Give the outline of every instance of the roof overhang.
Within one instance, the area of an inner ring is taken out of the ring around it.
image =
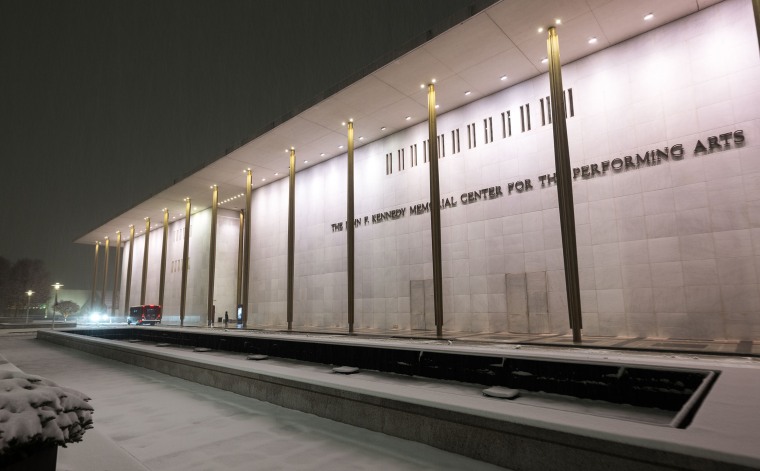
[[[226,201],[224,208],[239,210],[244,205],[245,172],[250,168],[254,174],[253,189],[288,176],[288,148],[295,147],[301,170],[345,153],[346,131],[342,123],[352,117],[356,123],[356,148],[427,119],[427,92],[419,86],[435,77],[437,101],[442,114],[546,72],[546,32],[539,33],[538,28],[552,26],[558,18],[562,23],[557,27],[563,64],[574,61],[720,2],[722,0],[502,0],[397,59],[373,72],[194,173],[78,238],[75,242],[89,244],[114,236],[118,230],[127,234],[131,224],[139,231],[145,224],[145,217],[160,222],[165,207],[177,219],[184,217],[186,196],[191,198],[195,213],[211,206],[211,186],[219,185],[219,201]],[[644,20],[644,15],[654,12],[653,19]]]

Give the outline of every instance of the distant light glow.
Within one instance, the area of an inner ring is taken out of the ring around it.
[[[561,25],[561,19],[555,19],[555,25]]]
[[[647,21],[648,21],[654,18],[654,17],[653,13],[648,13],[648,14],[644,16],[644,20]]]
[[[470,92],[469,90],[465,92],[464,95],[467,96],[471,95],[471,90]]]
[[[411,120],[411,116],[406,116],[405,119],[406,120],[408,121]]]
[[[339,149],[343,149],[345,147],[343,145],[339,145],[338,147]]]
[[[321,153],[320,156],[323,157],[327,154],[324,153]]]
[[[379,128],[382,130],[380,131],[384,131],[388,128],[384,127]]]
[[[307,164],[308,164],[308,160],[306,160],[302,163]]]
[[[543,58],[541,61],[542,64],[546,64],[548,62],[548,58]]]
[[[501,82],[502,81],[506,81],[508,77],[506,76],[508,75],[504,75],[500,77]]]
[[[544,28],[543,27],[539,27],[537,30],[538,33],[542,33],[544,30]]]
[[[597,37],[591,37],[588,41],[589,44],[593,44],[597,43],[598,40]]]

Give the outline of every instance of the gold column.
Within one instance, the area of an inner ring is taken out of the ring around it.
[[[212,212],[211,221],[209,259],[208,284],[207,316],[207,320],[212,320],[214,313],[214,292],[215,270],[216,245],[218,201],[218,185],[212,185],[212,204],[211,208]],[[211,325],[211,321],[207,324]]]
[[[127,276],[125,294],[125,309],[124,307],[125,316],[129,314],[132,272],[133,264],[134,240],[134,234],[135,232],[134,225],[130,225],[130,247],[128,257],[127,272]]]
[[[159,299],[158,303],[163,309],[164,305],[165,279],[167,255],[168,226],[169,224],[169,213],[168,208],[163,208],[163,224],[162,245],[159,287]]]
[[[580,343],[582,323],[574,213],[571,170],[567,132],[558,38],[556,28],[550,27],[548,31],[547,46],[549,62],[549,74],[553,127],[556,176],[562,242],[569,318],[574,343]]]
[[[109,256],[109,239],[106,235],[105,239],[104,256],[103,283],[103,289],[101,295],[101,305],[105,312],[107,311],[107,307],[105,303],[105,295],[107,288],[107,279]]]
[[[242,298],[243,310],[242,327],[244,328],[248,325],[249,297],[250,263],[251,255],[250,251],[251,239],[251,230],[252,220],[251,215],[252,193],[252,171],[248,168],[246,179],[246,196],[245,219],[245,235],[244,246],[243,263]]]
[[[287,318],[288,330],[292,330],[293,315],[294,273],[294,267],[295,215],[295,149],[291,146],[290,153],[289,184],[288,230],[288,255],[287,278]]]
[[[239,210],[239,230],[238,253],[237,278],[236,299],[236,308],[242,301],[242,289],[243,267],[244,234],[245,214],[245,210]]]
[[[180,324],[182,328],[184,325],[186,301],[188,266],[190,227],[191,205],[191,197],[185,198],[186,206],[186,210],[184,231],[183,254],[181,269],[181,289],[180,312]]]
[[[145,218],[146,224],[145,233],[144,254],[142,264],[142,276],[141,285],[140,304],[144,305],[145,303],[147,280],[148,265],[149,249],[150,223],[151,225],[150,217]]]
[[[111,315],[114,316],[117,314],[118,294],[120,291],[119,275],[121,258],[121,232],[117,230],[116,253],[116,257],[114,271],[113,293],[112,298],[112,302]]]
[[[438,161],[437,130],[435,104],[435,87],[434,81],[428,85],[429,150],[430,164],[429,168],[430,176],[430,206],[433,272],[434,308],[434,314],[437,337],[442,337],[443,313],[441,240],[440,200]]]
[[[354,297],[355,279],[355,248],[354,221],[355,217],[354,210],[354,133],[353,120],[349,120],[347,124],[348,153],[347,156],[347,249],[347,275],[348,279],[347,300],[348,304],[347,309],[349,329],[349,333],[354,333],[355,303]]]
[[[90,312],[92,312],[95,299],[95,293],[97,285],[97,280],[98,258],[98,254],[100,245],[100,241],[95,241],[95,249],[93,269],[93,280],[90,300],[89,307]]]
[[[756,34],[758,42],[758,46],[760,47],[760,0],[753,0],[753,7],[754,15],[756,30]]]

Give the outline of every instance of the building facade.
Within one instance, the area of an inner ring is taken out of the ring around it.
[[[569,141],[584,335],[603,336],[752,340],[760,338],[760,66],[757,31],[750,0],[727,0],[562,66],[566,118]],[[444,331],[562,334],[569,330],[555,172],[549,80],[545,73],[439,114],[437,121],[440,178]],[[428,122],[420,122],[358,147],[355,153],[355,325],[358,330],[434,331],[430,207]],[[295,186],[294,327],[347,328],[346,153],[298,171]],[[280,179],[254,189],[249,224],[251,237],[248,327],[287,327],[288,179]],[[241,233],[239,212],[219,206],[215,254],[214,304],[217,317],[236,311]],[[204,324],[207,318],[211,208],[191,215],[185,324]],[[166,322],[179,322],[185,215],[178,215],[168,229],[164,311]],[[160,228],[150,231],[146,302],[158,303],[162,233]],[[145,234],[135,236],[129,304],[139,304]],[[129,239],[123,242],[120,284],[121,304],[126,303]],[[354,127],[361,133],[362,119]]]

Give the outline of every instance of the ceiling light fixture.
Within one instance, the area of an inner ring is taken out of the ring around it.
[[[648,21],[654,18],[653,12],[652,14],[651,12],[647,14],[642,18],[646,21]]]
[[[467,96],[471,95],[471,90],[470,92],[469,90],[465,92],[464,95]]]
[[[593,44],[597,43],[598,40],[597,37],[590,37],[588,41],[589,44]]]
[[[383,126],[384,127],[379,128],[382,130],[380,131],[385,131],[387,128]]]
[[[506,76],[508,75],[502,75],[500,78],[501,81],[506,81],[508,77]]]
[[[561,25],[561,19],[555,19],[555,25]]]
[[[408,121],[411,120],[411,116],[408,116],[404,119]]]
[[[546,64],[548,62],[548,58],[543,58],[541,61],[542,64]]]
[[[538,33],[542,33],[544,30],[544,28],[543,27],[539,27],[537,30]]]
[[[324,153],[320,153],[320,156],[323,157],[327,154]]]

